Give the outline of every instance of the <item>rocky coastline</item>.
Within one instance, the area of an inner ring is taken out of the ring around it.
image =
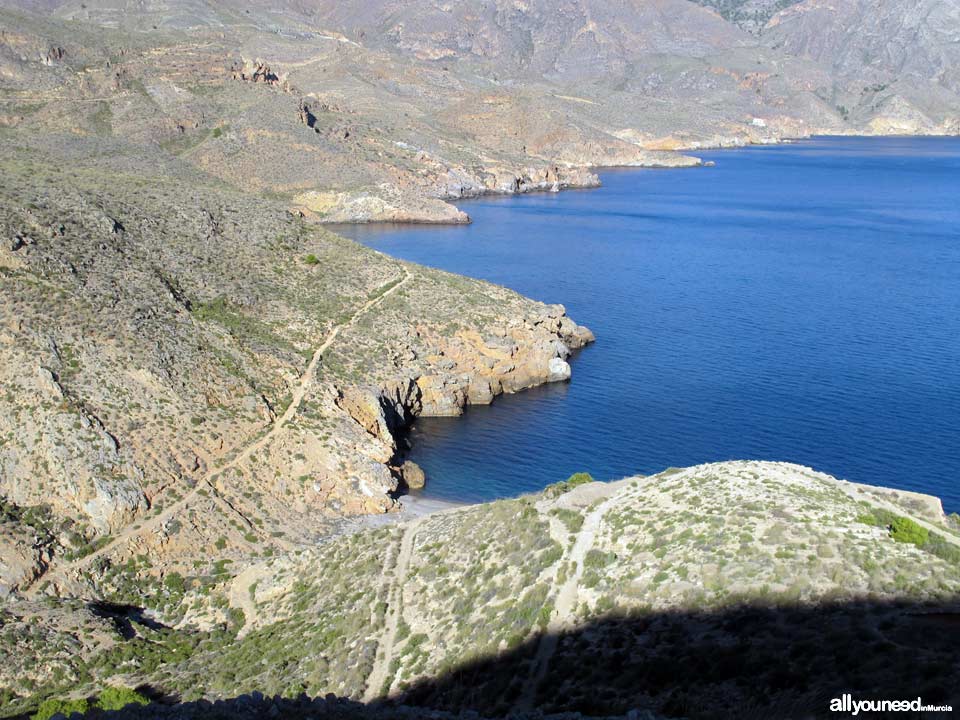
[[[463,331],[451,337],[432,335],[424,338],[434,352],[426,358],[430,366],[422,372],[406,374],[376,386],[348,386],[338,390],[337,405],[383,447],[378,457],[401,483],[387,491],[390,496],[405,489],[424,487],[425,480],[422,470],[404,457],[403,435],[417,417],[459,416],[471,405],[488,405],[500,394],[510,394],[547,383],[568,381],[572,374],[567,361],[573,352],[594,341],[593,332],[569,319],[563,305],[551,305],[535,315],[509,321],[485,336],[473,330]]]

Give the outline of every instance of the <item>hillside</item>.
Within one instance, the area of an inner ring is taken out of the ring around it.
[[[746,708],[765,718],[800,708],[819,717],[828,699],[852,688],[863,694],[956,701],[957,592],[960,587],[960,534],[934,498],[845,483],[801,467],[777,463],[737,462],[702,466],[607,484],[560,483],[537,495],[444,511],[409,522],[340,536],[318,547],[269,558],[234,577],[203,574],[161,582],[156,593],[99,583],[98,591],[113,603],[146,603],[151,620],[121,615],[123,622],[96,608],[70,602],[71,621],[21,634],[29,617],[50,613],[51,602],[5,608],[3,685],[21,695],[29,686],[44,693],[85,695],[109,682],[132,686],[145,682],[158,694],[187,701],[233,697],[257,690],[303,712],[314,706],[296,698],[332,694],[358,702],[387,696],[409,706],[501,716],[511,709],[621,716],[633,708],[663,717],[714,718]],[[62,650],[79,641],[87,646],[83,656]],[[151,718],[160,708],[130,715]]]
[[[6,1],[0,15],[0,125],[18,129],[17,140],[58,154],[62,139],[90,154],[109,152],[177,160],[248,193],[254,192],[325,222],[395,220],[462,222],[468,218],[447,203],[465,196],[596,185],[597,179],[586,167],[601,165],[688,165],[696,162],[675,152],[827,133],[956,133],[960,103],[952,73],[950,30],[955,6],[940,0],[922,15],[900,0],[883,0],[884,13],[805,3],[782,11],[758,37],[711,10],[683,0],[569,0],[565,2],[407,3],[280,2],[244,4],[180,0],[145,4],[110,0],[53,2],[49,13],[31,12],[34,4]],[[890,62],[879,72],[867,58],[886,54]]]
[[[960,50],[957,41],[957,30],[960,25],[960,4],[955,0],[928,0],[906,3],[877,3],[864,0],[807,0],[782,11],[771,19],[763,34],[770,46],[797,56],[810,58],[827,67],[833,75],[847,85],[846,96],[837,98],[848,120],[877,133],[912,133],[925,128],[944,106],[954,106],[960,87]],[[955,123],[951,132],[958,132]]]
[[[469,223],[462,198],[597,187],[600,166],[699,168],[698,149],[775,142],[817,134],[960,133],[956,0],[804,2],[648,0],[339,1],[323,0],[0,0],[0,716],[31,711],[42,699],[103,695],[106,685],[142,688],[163,704],[139,711],[147,716],[206,716],[214,698],[225,716],[417,717],[426,706],[439,719],[467,709],[495,717],[512,710],[659,717],[722,717],[730,707],[755,708],[758,716],[817,704],[823,692],[896,688],[936,697],[959,685],[948,651],[956,647],[957,529],[933,499],[854,487],[794,466],[737,462],[576,488],[412,518],[401,495],[425,479],[408,457],[404,431],[417,416],[456,414],[505,394],[571,378],[570,355],[595,338],[552,297],[527,299],[505,288],[397,260],[336,235],[341,222]],[[881,660],[895,650],[912,658],[906,670]],[[242,697],[251,690],[288,698]],[[860,656],[877,666],[856,671]]]
[[[546,306],[501,288],[394,260],[325,231],[263,200],[243,196],[196,175],[152,176],[127,167],[74,165],[59,171],[49,156],[21,149],[0,159],[5,185],[0,211],[5,243],[0,249],[0,438],[0,490],[12,521],[30,514],[22,533],[3,538],[4,556],[18,559],[0,568],[0,587],[5,593],[51,583],[63,590],[97,562],[120,564],[137,555],[147,556],[155,568],[186,567],[211,552],[223,559],[252,556],[322,536],[339,517],[392,510],[396,493],[410,478],[395,437],[415,415],[459,414],[467,403],[489,403],[495,395],[569,377],[566,355],[593,337],[566,317],[561,306]]]

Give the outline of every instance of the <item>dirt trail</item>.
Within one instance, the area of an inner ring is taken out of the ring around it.
[[[402,594],[406,581],[417,533],[424,522],[424,518],[419,518],[406,525],[400,546],[388,595],[388,606],[385,624],[373,667],[368,677],[363,701],[368,703],[380,697],[383,686],[387,680],[398,629],[403,612]]]
[[[269,431],[250,444],[244,447],[228,462],[208,472],[188,494],[139,526],[129,526],[100,549],[75,561],[61,565],[47,574],[46,578],[54,582],[65,579],[71,571],[75,573],[87,567],[97,559],[110,553],[119,545],[137,535],[148,532],[158,527],[197,498],[199,492],[204,489],[216,498],[218,494],[211,481],[214,476],[238,466],[273,440],[297,413],[315,377],[316,369],[325,353],[343,330],[353,326],[362,315],[381,303],[409,281],[413,275],[404,266],[399,282],[395,279],[382,285],[388,289],[363,304],[347,321],[334,327],[325,340],[316,350],[293,392],[291,401],[284,413],[275,419]]]
[[[554,602],[554,612],[540,640],[536,654],[531,664],[531,669],[514,709],[519,712],[532,711],[536,697],[536,690],[545,676],[558,643],[559,634],[572,625],[578,599],[580,583],[584,570],[584,561],[588,552],[593,548],[604,515],[616,504],[622,503],[627,497],[639,491],[635,490],[631,493],[625,494],[614,492],[586,515],[572,547],[559,563],[576,563],[573,571],[569,573],[565,581],[557,590]]]

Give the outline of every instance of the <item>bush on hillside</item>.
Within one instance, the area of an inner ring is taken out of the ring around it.
[[[68,718],[73,714],[85,714],[90,708],[90,704],[86,699],[72,700],[67,700],[51,698],[43,701],[35,713],[31,716],[31,720],[48,720],[55,715],[60,714]]]
[[[141,693],[129,688],[121,687],[108,687],[101,692],[96,703],[96,707],[102,710],[111,711],[123,709],[129,705],[146,705],[150,702],[148,698]]]
[[[578,486],[589,483],[594,482],[594,478],[589,473],[583,472],[579,472],[572,475],[566,480],[549,485],[544,492],[547,497],[557,497],[568,492]]]
[[[914,544],[918,547],[923,547],[929,541],[929,533],[927,529],[922,527],[912,520],[906,517],[901,516],[894,519],[890,526],[891,537],[895,540],[901,542]]]

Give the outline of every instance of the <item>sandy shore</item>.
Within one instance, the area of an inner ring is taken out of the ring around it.
[[[441,511],[448,510],[472,504],[472,503],[450,501],[410,494],[399,498],[401,508],[398,514],[405,520],[420,517]]]
[[[377,528],[408,521],[438,512],[447,511],[467,506],[474,503],[461,503],[425,497],[421,495],[403,495],[398,499],[400,508],[396,511],[382,514],[361,516],[347,518],[339,522],[336,531],[331,533],[331,537],[347,533],[351,533],[370,528]]]

